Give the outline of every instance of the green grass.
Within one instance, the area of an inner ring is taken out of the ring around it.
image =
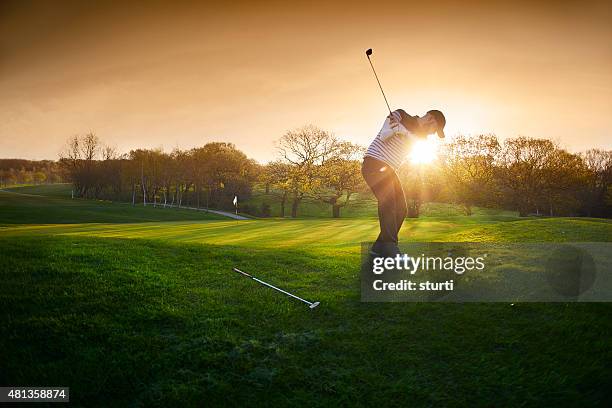
[[[352,218],[377,217],[377,203],[372,194],[362,193],[352,194],[348,205],[341,208],[341,218]],[[250,198],[241,204],[260,210],[263,203],[267,203],[270,207],[272,217],[280,217],[280,197],[278,192],[271,191],[268,195],[261,186],[256,185]],[[298,218],[332,218],[332,205],[311,198],[305,197],[300,203],[298,211]],[[461,206],[452,204],[430,202],[422,205],[420,211],[420,217],[438,217],[461,216],[466,213]],[[519,213],[512,211],[505,211],[474,207],[472,211],[474,216],[484,216],[493,215],[498,216],[517,217]],[[291,213],[291,200],[289,199],[285,206],[285,217],[289,217]]]
[[[0,224],[62,224],[85,223],[108,223],[141,222],[183,220],[204,220],[225,219],[227,218],[199,211],[164,208],[154,208],[150,206],[132,206],[126,203],[113,203],[105,201],[70,199],[70,188],[60,184],[56,185],[31,186],[0,191]],[[68,191],[67,196],[62,193]]]
[[[21,193],[22,194],[30,194],[66,198],[71,198],[72,185],[68,183],[59,183],[57,184],[52,184],[30,185],[8,187],[3,189],[3,190]]]
[[[341,406],[602,406],[610,398],[612,311],[610,304],[422,304],[360,303],[359,298],[359,242],[376,237],[376,218],[227,221],[188,219],[194,212],[175,212],[177,218],[142,221],[143,208],[104,203],[117,220],[99,224],[88,221],[96,202],[70,206],[70,200],[0,194],[0,320],[0,384],[70,386],[73,404],[82,406],[271,406],[276,405]],[[499,242],[578,241],[611,241],[612,222],[598,219],[522,219],[492,213],[468,217],[453,216],[408,220],[401,234],[404,241],[478,241]],[[313,311],[230,271],[236,264],[270,282],[322,303]],[[72,224],[52,222],[26,214],[34,204],[19,206],[19,202],[40,199],[40,214],[60,212],[78,221]],[[146,208],[156,214],[165,210]]]

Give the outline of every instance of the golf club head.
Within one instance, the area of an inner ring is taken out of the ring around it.
[[[371,49],[372,48],[366,50],[366,55],[368,58],[371,54],[372,56],[373,50]]]
[[[312,309],[316,308],[320,303],[321,302],[316,302],[312,303],[309,307]]]

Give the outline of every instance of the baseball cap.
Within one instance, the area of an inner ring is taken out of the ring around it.
[[[436,131],[439,137],[441,138],[445,138],[445,135],[443,129],[446,123],[446,121],[445,117],[441,111],[437,110],[430,110],[426,113],[432,115],[436,121],[438,125],[438,127]]]

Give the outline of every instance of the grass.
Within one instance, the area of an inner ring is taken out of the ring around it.
[[[609,304],[422,304],[360,303],[359,298],[359,242],[376,236],[376,218],[229,221],[225,220],[178,218],[194,216],[194,211],[175,212],[176,219],[143,220],[163,210],[104,203],[106,216],[120,221],[90,222],[96,203],[82,202],[71,207],[71,200],[0,193],[0,311],[0,384],[42,384],[70,386],[74,406],[261,406],[306,404],[310,406],[354,405],[417,406],[602,406],[610,399],[612,310]],[[611,241],[612,222],[598,219],[519,219],[499,214],[471,216],[433,217],[408,221],[402,232],[403,241],[486,241],[490,242],[587,241]],[[230,272],[235,264],[277,285],[322,303],[315,311]],[[40,214],[61,213],[81,221],[48,223],[27,213],[34,204],[28,200],[40,199]]]
[[[55,184],[49,184],[31,185],[15,186],[3,188],[3,190],[7,191],[16,192],[22,194],[30,194],[54,197],[69,198],[71,197],[72,189],[72,185],[68,183],[59,183]]]
[[[341,208],[341,218],[352,218],[377,217],[377,203],[372,194],[362,193],[352,194],[348,205]],[[272,190],[267,194],[262,186],[256,185],[251,197],[241,204],[260,211],[263,203],[269,204],[272,217],[280,217],[280,193]],[[332,209],[331,205],[315,199],[305,197],[300,203],[298,211],[298,218],[332,218]],[[447,203],[424,203],[420,208],[420,217],[437,217],[462,216],[465,212],[461,206]],[[519,213],[512,211],[504,211],[475,207],[473,211],[473,216],[483,216],[492,215],[499,216],[517,217]],[[289,198],[285,206],[285,217],[289,217],[291,212],[291,199]]]
[[[156,222],[178,220],[204,220],[227,219],[210,213],[179,209],[144,207],[134,207],[129,204],[95,200],[70,199],[70,191],[66,185],[54,185],[32,186],[0,190],[0,224],[63,224],[88,223]]]

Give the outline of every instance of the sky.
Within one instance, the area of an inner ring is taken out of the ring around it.
[[[56,159],[68,137],[93,131],[106,143],[125,153],[134,148],[186,149],[214,141],[232,142],[249,156],[264,163],[276,157],[275,141],[289,130],[308,124],[319,126],[341,138],[365,145],[375,136],[388,112],[363,51],[374,48],[373,61],[392,108],[403,108],[410,114],[421,115],[430,109],[440,109],[447,115],[446,135],[494,133],[502,139],[521,135],[552,139],[571,151],[612,147],[612,7],[609,2],[500,2],[488,1],[384,2],[364,1],[218,2],[214,5],[188,2],[3,1],[0,5],[0,158]]]

